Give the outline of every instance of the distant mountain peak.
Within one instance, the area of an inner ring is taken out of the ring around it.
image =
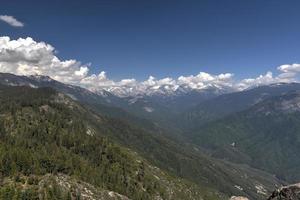
[[[132,86],[120,86],[116,85],[108,87],[102,88],[89,88],[83,87],[88,90],[98,95],[103,96],[108,96],[112,95],[116,96],[120,98],[141,96],[144,97],[160,96],[162,98],[170,98],[187,94],[192,93],[206,94],[209,93],[216,95],[224,94],[237,91],[235,89],[229,86],[211,83],[206,85],[202,87],[197,86],[193,87],[185,85],[173,85],[167,84],[155,85],[151,85],[144,84]],[[78,87],[78,86],[66,84],[61,82],[57,81],[49,76],[37,74],[26,76],[20,76],[12,74],[1,73],[1,76],[5,77],[7,81],[12,85],[26,85],[30,86],[28,82],[32,81],[46,85],[50,83],[58,83],[63,84],[69,87]],[[31,83],[34,87],[36,85]]]
[[[93,92],[101,94],[104,91],[110,92],[110,93],[122,98],[127,97],[145,96],[149,97],[154,96],[159,96],[168,98],[176,96],[178,96],[190,93],[208,93],[208,92],[216,94],[223,94],[236,91],[234,88],[215,84],[209,84],[202,87],[201,88],[197,87],[193,88],[189,86],[181,85],[175,85],[164,84],[155,86],[147,85],[141,85],[129,87],[116,86],[112,86],[107,88],[95,88],[91,89]]]
[[[268,85],[271,87],[277,87],[287,85],[299,84],[296,82],[277,82],[279,83],[273,83]]]
[[[43,75],[41,75],[35,74],[37,75],[31,75],[27,77],[29,78],[37,81],[50,82],[55,80],[51,78],[51,77]]]

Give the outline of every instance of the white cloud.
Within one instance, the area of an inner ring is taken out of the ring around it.
[[[273,76],[272,72],[268,72],[255,78],[249,78],[238,81],[234,79],[233,73],[226,73],[215,75],[204,72],[200,72],[198,75],[181,76],[176,79],[169,77],[158,79],[150,75],[146,81],[138,81],[133,78],[116,81],[109,79],[104,71],[97,74],[89,74],[90,64],[83,64],[75,59],[65,60],[61,60],[56,56],[54,47],[44,42],[35,42],[31,37],[13,40],[8,37],[0,37],[0,72],[12,73],[19,75],[29,75],[36,74],[49,76],[54,79],[65,83],[78,85],[89,89],[93,91],[106,90],[122,96],[159,93],[168,94],[173,94],[174,91],[187,90],[201,90],[212,87],[223,89],[242,90],[252,87],[279,82],[288,82],[295,81],[297,76],[300,71],[300,64],[284,65],[278,67],[280,74],[277,76]]]
[[[6,15],[0,15],[0,20],[1,20],[14,27],[23,27],[24,25],[25,24],[21,22],[16,19],[15,17]]]
[[[31,74],[47,75],[59,81],[76,84],[77,83],[87,76],[89,70],[87,65],[83,65],[79,62],[73,59],[69,60],[60,60],[55,54],[55,49],[50,45],[43,42],[37,42],[30,38],[29,37],[24,39],[22,38],[16,40],[12,40],[8,37],[0,37],[0,71],[5,72],[12,73],[20,75],[33,75]]]
[[[242,90],[246,89],[250,87],[255,87],[257,86],[271,84],[277,82],[277,78],[274,78],[272,72],[268,71],[265,75],[259,75],[258,77],[254,78],[250,78],[244,79],[237,84],[237,88],[240,90]]]
[[[180,76],[177,81],[181,86],[194,89],[204,89],[210,86],[225,87],[232,87],[233,85],[233,79],[232,79],[234,75],[230,73],[216,75],[212,75],[205,72],[200,72],[198,75],[194,76],[195,75],[185,76]]]
[[[295,63],[293,64],[287,64],[279,66],[278,69],[279,70],[285,73],[292,72],[300,72],[300,64]]]

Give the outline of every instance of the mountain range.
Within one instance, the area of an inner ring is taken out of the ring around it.
[[[2,135],[1,162],[9,169],[1,169],[1,174],[6,178],[2,183],[5,187],[0,193],[5,196],[5,191],[23,194],[21,188],[26,186],[31,195],[49,194],[50,189],[46,187],[38,188],[45,181],[51,185],[61,187],[63,191],[57,190],[57,194],[74,197],[82,195],[84,186],[96,192],[90,198],[107,199],[115,196],[132,199],[228,199],[232,196],[244,196],[250,199],[266,199],[276,187],[289,183],[299,181],[300,161],[298,157],[300,132],[299,126],[300,118],[300,83],[281,83],[257,87],[238,92],[223,88],[212,86],[203,90],[178,90],[174,93],[148,93],[144,95],[119,95],[105,90],[94,92],[80,87],[62,83],[45,76],[19,76],[0,72],[0,84],[1,116],[0,131]],[[19,168],[19,162],[32,163],[34,168]],[[26,184],[32,178],[37,181],[33,185]],[[65,184],[73,185],[72,189],[60,186]],[[52,156],[46,155],[49,150]]]

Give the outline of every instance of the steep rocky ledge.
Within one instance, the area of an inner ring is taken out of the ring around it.
[[[300,200],[300,183],[298,183],[296,184],[290,185],[282,187],[274,191],[270,197],[269,196],[268,200]]]

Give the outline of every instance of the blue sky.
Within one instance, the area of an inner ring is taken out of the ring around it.
[[[256,76],[270,70],[276,73],[276,67],[283,64],[299,63],[300,29],[300,1],[279,1],[275,0],[257,1],[214,0],[200,1],[153,0],[145,1],[122,0],[86,1],[1,1],[0,15],[12,15],[25,24],[22,28],[11,27],[4,23],[0,23],[1,36],[7,35],[14,39],[29,36],[38,41],[44,41],[54,46],[58,52],[59,58],[66,59],[74,58],[84,63],[92,63],[90,73],[98,73],[104,70],[112,79],[135,78],[141,81],[151,75],[161,78],[166,76],[177,77],[181,75],[196,74],[203,71],[214,74],[229,72],[240,78]]]

